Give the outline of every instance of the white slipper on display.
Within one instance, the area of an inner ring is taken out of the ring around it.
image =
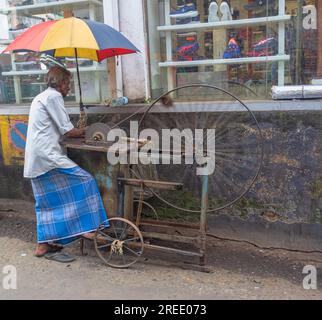
[[[222,14],[221,21],[226,21],[233,20],[231,12],[230,7],[226,1],[223,1],[220,6],[220,11]]]
[[[210,3],[209,9],[208,22],[216,22],[220,21],[219,17],[218,16],[218,6],[217,2],[214,1]]]

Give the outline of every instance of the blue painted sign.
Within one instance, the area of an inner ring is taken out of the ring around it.
[[[14,147],[20,150],[24,150],[25,149],[26,141],[27,129],[27,125],[26,123],[18,122],[10,126],[10,139]]]

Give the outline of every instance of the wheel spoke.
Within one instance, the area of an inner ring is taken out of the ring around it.
[[[235,167],[241,169],[241,171],[253,171],[252,169],[245,165],[245,163],[241,164],[238,164],[237,160],[232,159],[228,159],[224,157],[219,156],[215,159],[218,160],[222,160],[223,163],[231,163],[231,167]],[[218,166],[219,168],[222,167],[218,165],[216,161],[215,164],[216,164],[215,168],[215,172]]]
[[[124,247],[125,248],[131,252],[136,256],[140,256],[140,254],[134,251],[127,246],[125,244]]]
[[[236,192],[236,186],[237,188],[237,195],[238,193],[239,192],[241,188],[234,183],[232,181],[224,172],[224,171],[220,169],[219,168],[219,171],[217,167],[217,172],[221,175],[223,180],[230,182],[230,183],[231,184],[227,183],[228,187],[230,184],[231,186],[232,191]]]
[[[111,258],[113,254],[113,252],[111,249],[110,252],[108,259],[106,260],[107,262],[110,261]]]
[[[109,235],[105,233],[100,230],[99,233],[101,235],[105,238],[109,238],[111,242],[112,240],[112,243],[115,239],[110,236]]]
[[[106,248],[111,246],[113,244],[111,243],[109,244],[107,244],[99,246],[96,248],[101,249]]]
[[[115,235],[115,239],[119,239],[118,238],[114,225],[114,223],[111,223],[111,225],[113,229]]]
[[[123,238],[123,237],[125,230],[127,230],[129,226],[127,225],[126,224],[121,234],[119,239],[122,240]]]
[[[140,238],[138,237],[135,237],[133,238],[128,239],[122,241],[125,243],[126,243],[130,241],[140,240]]]
[[[252,167],[249,162],[248,166],[247,163],[248,161],[240,159],[229,159],[224,157],[218,156],[216,159],[215,165],[219,167],[224,167],[224,164],[226,164],[225,168],[229,169],[230,166],[231,170],[233,167],[241,169],[241,171],[253,171]],[[229,164],[229,168],[228,166]]]

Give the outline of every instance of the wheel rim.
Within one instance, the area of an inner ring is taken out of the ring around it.
[[[148,118],[149,112],[162,98],[171,94],[176,93],[180,90],[192,90],[196,88],[205,88],[208,90],[216,90],[231,97],[241,107],[242,111],[235,114],[241,118],[239,121],[233,121],[232,112],[219,112],[215,118],[212,113],[203,112],[201,103],[200,113],[196,114],[197,119],[196,122],[201,126],[212,121],[216,130],[220,127],[219,138],[216,131],[216,172],[215,170],[216,179],[210,176],[209,183],[209,198],[213,200],[216,196],[220,201],[209,204],[209,208],[207,212],[216,212],[232,205],[241,199],[253,186],[261,172],[264,154],[263,149],[263,136],[258,122],[252,111],[238,98],[224,89],[214,86],[202,84],[196,84],[179,87],[164,94],[152,103],[149,108],[142,117],[139,124],[140,132],[144,127],[144,121]],[[157,191],[146,187],[155,196],[162,202],[171,207],[181,211],[196,213],[200,213],[200,208],[190,208],[186,206],[175,203],[171,198],[171,193]],[[155,166],[156,174],[162,181],[182,182],[172,180],[170,176],[162,175],[168,169],[158,169],[163,166]],[[136,170],[139,178],[146,179],[142,165],[137,165]],[[187,166],[186,172],[181,174],[183,178],[186,173],[196,169],[192,164],[191,167]],[[242,125],[242,117],[247,118],[248,126]],[[237,174],[241,176],[240,181],[236,181]],[[185,113],[179,120],[184,122]],[[157,123],[153,123],[152,127],[157,126]],[[168,116],[165,121],[171,121]],[[194,184],[201,185],[200,181]],[[188,184],[185,189],[189,189]],[[248,135],[244,132],[249,131]],[[244,136],[244,140],[240,139]],[[234,140],[234,133],[236,136]]]

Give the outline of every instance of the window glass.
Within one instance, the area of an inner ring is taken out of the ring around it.
[[[151,86],[153,98],[174,87],[199,82],[221,86],[242,98],[271,99],[271,87],[277,85],[311,84],[322,77],[322,64],[317,49],[322,40],[318,32],[318,18],[319,14],[318,1],[266,0],[211,1],[207,0],[151,0],[146,3],[150,52],[150,64]],[[253,92],[251,98],[249,92]]]
[[[35,96],[46,88],[45,75],[50,67],[55,65],[59,65],[65,67],[73,73],[71,90],[66,100],[72,102],[78,101],[78,82],[76,74],[76,62],[74,58],[54,58],[48,54],[22,52],[13,54],[0,54],[0,104],[29,104]],[[99,1],[78,1],[62,0],[58,1],[48,0],[0,0],[0,22],[1,26],[0,39],[0,51],[4,50],[7,45],[30,27],[43,22],[53,20],[58,20],[66,16],[74,16],[79,18],[92,19],[103,23],[103,16],[102,3]],[[105,99],[104,95],[107,91],[106,61],[99,63],[84,59],[79,59],[80,76],[82,88],[84,95],[83,99],[85,103],[98,103]]]

